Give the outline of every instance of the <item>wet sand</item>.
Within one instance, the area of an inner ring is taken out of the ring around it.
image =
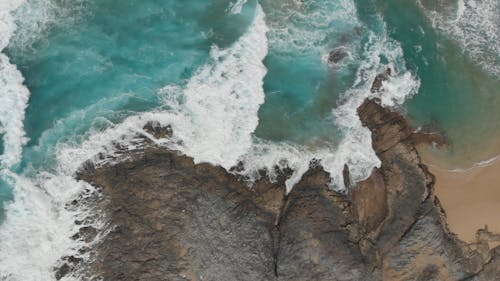
[[[441,203],[447,215],[449,228],[452,232],[456,233],[461,240],[468,242],[475,242],[475,234],[478,229],[483,228],[487,225],[491,232],[500,234],[500,157],[497,157],[495,161],[479,166],[474,166],[468,169],[455,171],[443,168],[443,166],[437,158],[429,150],[424,147],[420,147],[419,151],[422,158],[423,162],[427,164],[430,170],[436,177],[435,192]]]

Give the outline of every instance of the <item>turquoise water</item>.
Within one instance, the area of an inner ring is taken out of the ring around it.
[[[13,52],[14,61],[26,77],[26,83],[32,94],[26,114],[25,129],[30,139],[24,158],[32,165],[39,161],[45,165],[48,150],[59,140],[76,135],[80,135],[93,126],[105,126],[109,122],[116,123],[134,112],[146,111],[159,105],[156,93],[160,87],[189,78],[206,57],[213,40],[203,35],[212,27],[206,25],[202,19],[210,16],[211,8],[207,4],[190,6],[178,1],[166,5],[155,2],[130,1],[123,5],[116,1],[87,1],[85,5],[86,12],[78,24],[55,26],[44,39],[51,44],[35,45],[33,50],[18,53],[14,48]]]
[[[157,92],[164,85],[185,83],[199,66],[206,62],[211,46],[227,47],[244,33],[253,16],[255,0],[246,4],[241,14],[228,14],[229,1],[202,1],[186,3],[182,1],[130,1],[125,4],[118,1],[81,1],[79,9],[64,15],[78,20],[55,22],[30,42],[29,48],[21,44],[9,46],[7,53],[22,72],[31,94],[24,127],[30,141],[24,150],[23,161],[17,170],[50,168],[54,161],[55,145],[60,142],[76,141],[90,129],[102,130],[138,112],[148,111],[161,105]],[[255,133],[258,137],[275,141],[289,141],[305,144],[315,140],[336,142],[341,134],[332,120],[331,111],[335,106],[340,95],[350,88],[355,78],[356,63],[348,64],[340,69],[331,69],[321,59],[327,49],[360,42],[365,34],[356,34],[355,28],[369,29],[380,34],[386,24],[391,37],[400,42],[409,69],[416,73],[421,82],[419,93],[406,104],[409,115],[421,126],[433,121],[441,126],[458,147],[479,146],[483,138],[476,138],[470,135],[492,136],[499,131],[498,122],[487,122],[492,119],[499,120],[497,90],[500,82],[471,62],[453,42],[433,28],[418,6],[412,1],[393,3],[389,1],[354,1],[359,22],[351,22],[335,17],[319,19],[326,21],[319,27],[307,22],[307,15],[315,15],[323,9],[346,9],[341,4],[333,4],[329,1],[315,1],[305,7],[285,1],[263,1],[269,23],[282,21],[287,12],[282,6],[301,11],[305,17],[291,18],[290,25],[297,28],[295,35],[285,48],[277,40],[275,45],[271,39],[270,51],[264,62],[269,71],[263,83],[267,98],[259,112],[260,121]],[[326,35],[311,46],[301,45],[300,36],[307,36],[315,28]],[[8,189],[4,188],[0,196],[9,197]]]
[[[294,1],[263,1],[263,5],[267,13],[267,20],[270,25],[278,25],[279,31],[272,31],[269,36],[271,39],[270,52],[266,58],[265,63],[269,71],[265,79],[266,102],[259,111],[259,126],[256,131],[257,136],[276,141],[292,141],[300,143],[308,143],[314,138],[334,142],[338,139],[339,133],[332,120],[331,111],[338,97],[352,85],[356,69],[356,63],[350,63],[339,69],[331,69],[322,61],[322,57],[331,48],[355,43],[362,35],[356,34],[355,29],[358,25],[357,20],[350,18],[350,7],[343,1],[323,1],[312,1],[304,6],[289,4]]]
[[[409,117],[418,125],[434,124],[442,129],[451,142],[452,147],[444,153],[445,158],[456,166],[467,167],[476,162],[496,156],[500,148],[490,147],[498,144],[497,140],[500,132],[500,79],[490,72],[486,71],[468,57],[461,48],[457,46],[456,42],[433,28],[414,1],[378,1],[377,3],[391,32],[391,36],[400,42],[404,51],[408,67],[417,73],[421,81],[420,92],[407,102],[405,106]]]
[[[78,166],[78,162],[94,155],[85,154],[107,145],[105,136],[114,136],[113,127],[130,134],[141,127],[135,117],[153,113],[182,130],[179,143],[186,142],[194,147],[174,147],[186,153],[202,154],[201,160],[223,165],[229,162],[223,157],[247,160],[249,166],[289,165],[297,170],[304,169],[311,158],[320,158],[331,173],[334,189],[344,163],[350,164],[354,179],[365,177],[378,162],[370,146],[370,136],[357,119],[356,108],[364,98],[380,97],[384,103],[404,112],[418,126],[433,124],[442,129],[451,141],[452,147],[442,152],[444,157],[455,163],[466,166],[491,156],[490,142],[500,134],[500,92],[500,80],[476,56],[468,55],[459,41],[432,25],[428,15],[415,1],[375,0],[316,0],[304,1],[282,0],[143,1],[93,0],[68,1],[30,0],[13,13],[18,28],[4,52],[19,69],[31,94],[22,127],[30,140],[23,147],[22,156],[15,165],[3,168],[0,183],[0,222],[9,214],[13,220],[0,226],[0,245],[29,245],[29,236],[16,239],[17,228],[34,233],[53,233],[43,226],[72,230],[59,217],[72,221],[63,209],[65,196],[57,195],[73,188],[74,183],[67,179],[75,171],[64,166]],[[376,75],[390,68],[394,74],[381,93],[370,93],[370,87]],[[338,63],[327,62],[330,50],[342,50],[346,56]],[[52,238],[41,241],[54,249],[71,241]],[[20,260],[9,265],[14,273],[34,264],[25,264]],[[246,155],[234,155],[224,147],[237,148],[240,144]],[[1,139],[0,156],[11,153]],[[42,219],[39,225],[26,225],[16,216],[26,218],[26,224]],[[48,196],[41,199],[32,190],[41,190]],[[0,250],[0,267],[7,262]],[[260,6],[266,17],[259,22]],[[51,257],[56,259],[61,252],[54,250]],[[45,206],[41,201],[55,202]],[[117,133],[116,138],[127,139]]]

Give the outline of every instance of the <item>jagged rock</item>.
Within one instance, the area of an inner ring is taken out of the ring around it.
[[[349,190],[351,185],[350,172],[349,168],[347,164],[344,164],[343,173],[342,172],[343,177],[344,187]]]
[[[95,227],[89,226],[85,226],[80,228],[78,233],[74,234],[72,237],[73,240],[79,240],[77,239],[84,241],[88,243],[94,240],[97,235],[97,230]],[[80,223],[81,224],[80,222],[75,222],[76,224]]]
[[[381,263],[383,280],[460,280],[477,274],[482,266],[488,261],[482,258],[479,252],[471,250],[469,246],[459,240],[447,229],[444,212],[433,194],[434,177],[427,170],[421,162],[412,139],[412,130],[404,118],[399,114],[384,109],[374,101],[366,101],[358,110],[361,121],[372,131],[373,146],[382,163],[380,170],[385,185],[388,209],[388,213],[375,234],[371,234],[372,248]],[[376,172],[371,177],[378,177]]]
[[[383,108],[374,101],[366,101],[358,110],[362,123],[371,130],[373,147],[383,164],[367,179],[357,184],[346,181],[350,192],[340,194],[328,188],[329,176],[316,161],[289,195],[285,195],[284,181],[290,173],[284,172],[274,184],[263,178],[250,189],[239,178],[221,168],[205,164],[195,164],[191,158],[153,146],[140,151],[128,152],[127,160],[113,165],[107,165],[79,174],[79,178],[102,187],[104,200],[99,201],[97,210],[106,213],[113,228],[107,236],[90,250],[96,253],[95,258],[85,266],[90,275],[96,274],[106,280],[330,280],[360,281],[397,280],[495,280],[500,272],[500,247],[490,251],[485,239],[490,236],[479,233],[477,245],[469,245],[460,241],[447,229],[444,212],[433,192],[434,178],[422,163],[415,147],[412,129],[401,115]],[[348,166],[344,170],[344,178],[349,179]]]
[[[373,93],[380,91],[381,87],[382,89],[383,82],[388,80],[392,73],[392,70],[389,68],[388,67],[384,73],[382,73],[378,74],[375,78],[372,84],[371,91]]]
[[[59,280],[66,276],[71,270],[71,267],[66,263],[63,264],[63,265],[56,269],[55,270],[55,276],[56,280]]]
[[[320,166],[307,172],[302,181],[295,186],[289,196],[280,221],[280,244],[277,257],[277,280],[369,280],[370,274],[369,268],[363,261],[363,257],[357,244],[358,238],[355,234],[355,226],[350,209],[350,204],[345,196],[328,188],[329,175]]]
[[[155,121],[150,121],[146,123],[146,124],[143,128],[145,131],[153,136],[158,139],[171,137],[172,135],[172,130],[171,126],[162,126],[159,122]]]

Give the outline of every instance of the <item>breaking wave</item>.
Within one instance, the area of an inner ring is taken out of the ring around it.
[[[5,149],[1,159],[4,178],[13,188],[15,200],[6,205],[6,219],[0,227],[0,279],[15,280],[52,280],[54,267],[62,256],[75,254],[81,243],[70,238],[78,229],[74,222],[87,216],[89,210],[68,208],[66,204],[85,192],[92,192],[92,187],[73,178],[74,174],[87,159],[99,160],[98,154],[115,155],[117,146],[131,150],[138,148],[137,135],[143,135],[156,143],[181,152],[194,158],[196,163],[207,162],[222,166],[228,170],[242,162],[244,167],[239,172],[251,182],[259,178],[261,169],[266,169],[271,180],[276,178],[276,166],[281,169],[290,168],[294,171],[286,183],[289,192],[309,168],[309,160],[318,159],[331,176],[331,187],[340,190],[345,190],[342,173],[345,163],[350,167],[351,181],[364,180],[380,162],[372,148],[370,131],[362,126],[356,110],[366,98],[379,98],[384,106],[398,106],[418,90],[419,82],[405,67],[401,46],[385,34],[377,34],[366,28],[367,39],[362,46],[351,50],[353,58],[360,61],[353,86],[343,93],[336,107],[332,109],[333,120],[343,133],[339,143],[312,148],[287,142],[273,142],[258,138],[253,134],[259,122],[259,108],[265,102],[264,81],[267,71],[263,62],[270,47],[303,51],[313,46],[319,62],[329,47],[325,36],[315,31],[331,28],[335,21],[346,21],[345,31],[362,24],[355,19],[355,5],[349,1],[334,3],[341,12],[328,15],[328,5],[316,12],[293,14],[292,26],[285,27],[274,21],[268,25],[263,8],[257,4],[253,21],[244,35],[227,48],[212,47],[208,62],[197,70],[185,85],[168,85],[159,90],[164,106],[160,109],[132,116],[103,130],[90,130],[84,135],[85,141],[61,142],[56,147],[56,166],[52,172],[34,171],[34,177],[13,174],[8,169],[21,161],[22,147],[27,141],[22,125],[30,92],[22,84],[22,76],[4,54],[0,54],[0,119]],[[11,37],[16,26],[10,13],[22,2],[2,1],[0,5],[9,9],[6,13],[0,12],[0,27]],[[156,121],[173,128],[173,137],[166,139],[156,139],[142,128],[149,121]],[[378,91],[371,91],[373,82],[379,73],[386,73],[388,68],[391,72]],[[289,12],[293,9],[306,10],[313,8],[300,1],[291,1]],[[231,6],[228,12],[239,13],[246,2],[240,0]],[[5,48],[9,42],[2,40],[0,47]]]

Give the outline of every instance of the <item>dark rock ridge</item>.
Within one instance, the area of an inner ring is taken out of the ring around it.
[[[99,276],[106,280],[208,280],[218,281],[249,280],[340,280],[344,281],[395,280],[429,281],[434,280],[500,280],[500,247],[489,250],[487,230],[478,234],[478,243],[465,244],[448,231],[443,210],[433,192],[434,178],[421,162],[414,145],[411,128],[401,115],[383,108],[373,101],[366,101],[358,110],[361,120],[372,132],[373,146],[383,164],[366,180],[354,186],[349,180],[349,166],[344,168],[345,182],[351,186],[347,194],[338,193],[328,188],[329,176],[318,163],[311,163],[311,168],[289,194],[285,195],[285,172],[274,184],[263,179],[250,189],[239,179],[222,168],[204,164],[195,164],[191,158],[153,146],[140,151],[129,152],[129,159],[120,163],[81,171],[80,178],[102,188],[102,200],[96,203],[96,210],[107,214],[111,227],[109,234],[90,250],[95,258],[80,267],[90,276]],[[95,235],[94,230],[84,229],[76,236],[91,240]],[[59,271],[58,278],[71,273],[69,263],[63,263],[63,271]],[[152,126],[151,130],[168,134],[168,130]]]

